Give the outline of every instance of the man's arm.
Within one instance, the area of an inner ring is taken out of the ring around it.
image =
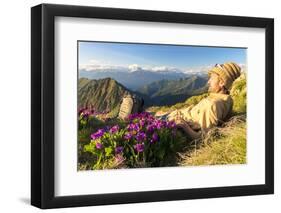
[[[197,138],[201,137],[201,131],[198,132],[193,130],[189,125],[188,123],[181,119],[177,119],[176,121],[175,119],[175,122],[177,126],[178,127],[182,128],[192,139],[199,139]]]

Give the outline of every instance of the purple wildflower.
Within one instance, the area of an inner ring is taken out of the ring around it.
[[[106,132],[110,131],[111,127],[112,126],[106,126],[103,128],[105,132]]]
[[[141,125],[139,126],[144,126],[145,124],[145,120],[143,119],[141,119],[139,123]]]
[[[131,131],[136,130],[134,131],[139,131],[140,127],[139,127],[138,123],[130,123],[127,127],[128,130]]]
[[[161,121],[161,127],[164,128],[168,127],[168,122],[164,121]]]
[[[143,152],[144,150],[144,143],[139,143],[135,145],[134,144],[134,148],[138,151],[136,152]]]
[[[128,116],[128,118],[131,122],[132,121],[136,119],[147,119],[153,117],[150,113],[146,112],[141,112],[143,113],[138,113],[140,114],[136,113],[132,114]]]
[[[98,131],[92,134],[91,135],[91,139],[94,140],[103,136],[105,132],[105,130],[103,129],[99,129]]]
[[[154,125],[155,125],[157,129],[161,129],[162,127],[163,126],[161,121],[159,120],[155,120]]]
[[[128,117],[129,120],[131,121],[138,117],[138,114],[136,113],[134,114],[130,114]]]
[[[138,132],[136,136],[134,137],[138,140],[136,141],[144,141],[146,138],[146,134],[143,132]]]
[[[109,131],[112,135],[113,134],[117,132],[118,130],[119,132],[119,126],[117,125],[113,126]]]
[[[97,142],[96,145],[97,150],[98,149],[102,149],[103,145],[101,143]]]
[[[150,141],[152,143],[157,142],[159,139],[159,137],[157,133],[155,131],[155,134],[154,132]]]
[[[115,153],[118,154],[122,152],[124,148],[121,146],[117,146],[115,149]]]
[[[127,133],[125,133],[124,138],[126,140],[130,140],[132,136],[133,135],[129,132]]]
[[[153,132],[156,127],[155,125],[151,124],[150,124],[146,126],[147,131],[149,132]]]
[[[88,110],[84,110],[81,114],[83,119],[87,119],[90,115],[90,112]]]
[[[80,107],[78,110],[79,115],[86,109],[84,107]]]
[[[93,107],[91,106],[89,107],[80,107],[78,110],[79,116],[82,116],[83,119],[88,119],[90,115],[91,116],[92,116],[96,114],[96,113]]]
[[[140,115],[140,117],[144,118],[148,118],[151,117],[151,114],[147,112],[142,112]]]
[[[167,122],[167,127],[170,128],[175,128],[176,126],[175,122],[174,121],[171,121]]]

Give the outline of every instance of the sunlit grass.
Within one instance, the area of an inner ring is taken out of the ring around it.
[[[193,141],[192,144],[193,148],[189,151],[181,154],[182,160],[181,165],[185,166],[206,165],[229,164],[246,164],[246,123],[245,116],[236,116],[223,127],[218,127],[213,129],[204,137],[198,141]]]

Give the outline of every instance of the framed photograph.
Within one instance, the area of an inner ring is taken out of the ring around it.
[[[31,153],[31,204],[40,208],[53,208],[98,205],[175,200],[268,194],[274,193],[274,20],[270,18],[247,17],[111,8],[43,4],[31,8],[31,97],[32,122]]]

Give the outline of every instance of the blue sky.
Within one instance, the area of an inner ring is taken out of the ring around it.
[[[104,64],[114,66],[128,66],[132,64],[136,64],[140,66],[147,66],[154,67],[158,66],[173,67],[181,69],[186,69],[194,67],[199,67],[232,61],[241,64],[246,64],[246,55],[247,49],[243,48],[231,48],[211,47],[191,46],[169,45],[141,44],[100,42],[83,42],[78,42],[79,54],[79,65],[84,64],[89,64],[94,63],[103,65]]]

